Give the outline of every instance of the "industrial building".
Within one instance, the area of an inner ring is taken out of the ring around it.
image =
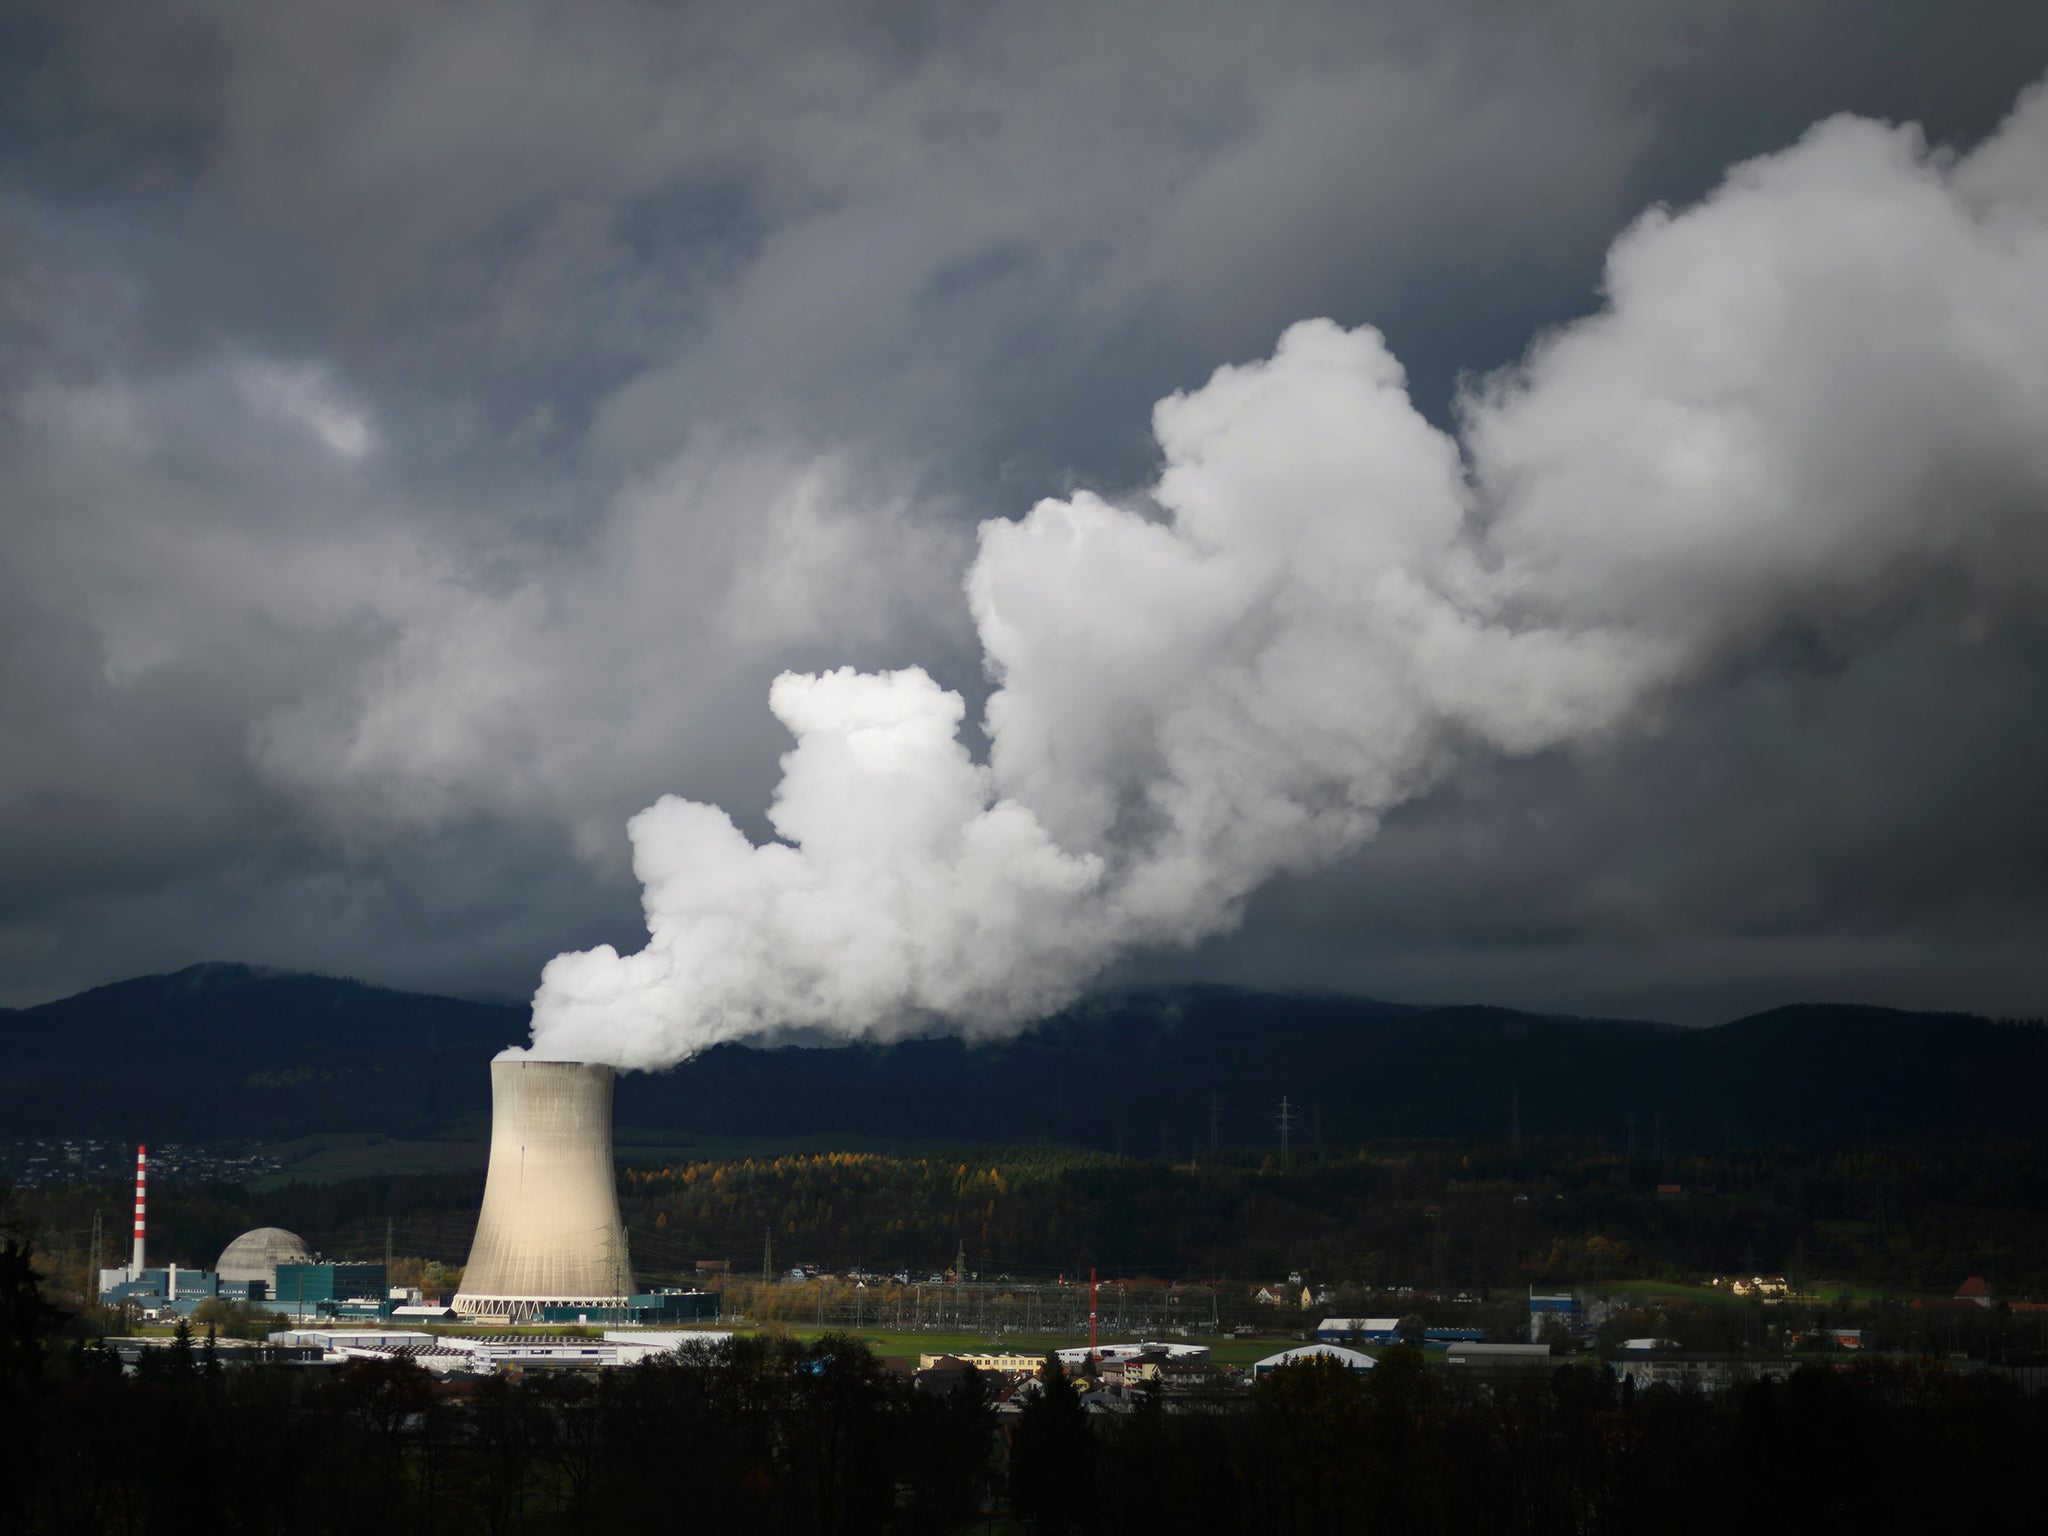
[[[1482,1342],[1485,1336],[1483,1329],[1466,1327],[1425,1327],[1422,1332],[1422,1347],[1427,1350],[1445,1350],[1457,1343]]]
[[[1547,1344],[1529,1343],[1484,1343],[1462,1342],[1451,1345],[1446,1354],[1451,1379],[1485,1385],[1493,1385],[1517,1380],[1546,1378],[1557,1364],[1557,1358]]]
[[[1044,1355],[1016,1353],[927,1353],[920,1354],[919,1370],[925,1371],[942,1369],[942,1362],[950,1361],[977,1369],[1005,1374],[1034,1374],[1042,1367]]]
[[[175,1263],[153,1270],[148,1267],[146,1249],[147,1147],[137,1146],[131,1259],[127,1265],[99,1269],[97,1289],[102,1304],[135,1303],[152,1312],[167,1307],[175,1310],[181,1297],[190,1296],[192,1306],[217,1292],[218,1278],[201,1272],[183,1271]]]
[[[525,1323],[628,1324],[647,1326],[665,1326],[717,1320],[720,1315],[720,1298],[717,1293],[694,1290],[655,1289],[597,1303],[569,1301],[534,1301],[517,1319]],[[456,1311],[462,1311],[459,1297]]]
[[[405,1359],[438,1375],[487,1375],[506,1370],[593,1370],[615,1368],[674,1353],[691,1346],[712,1347],[731,1340],[731,1332],[699,1331],[606,1331],[599,1339],[580,1335],[504,1335],[479,1337],[379,1329],[297,1329],[272,1333],[267,1343],[294,1352],[319,1351],[318,1359],[331,1365],[359,1359]]]
[[[132,1265],[100,1270],[98,1292],[102,1305],[134,1304],[148,1317],[193,1313],[204,1300],[249,1300],[249,1288],[246,1282],[223,1282],[216,1273],[170,1265],[160,1268],[136,1270]]]
[[[132,1247],[129,1264],[99,1269],[96,1290],[102,1305],[134,1304],[149,1318],[190,1314],[207,1300],[263,1300],[265,1279],[253,1265],[255,1253],[269,1251],[269,1233],[297,1244],[298,1239],[277,1229],[260,1229],[235,1240],[223,1255],[223,1264],[211,1272],[170,1263],[156,1268],[149,1267],[146,1250],[146,1201],[148,1160],[146,1146],[137,1146]]]
[[[286,1262],[275,1266],[276,1293],[267,1306],[296,1320],[326,1316],[359,1320],[380,1318],[390,1311],[385,1265],[378,1263]]]
[[[1092,1353],[1098,1364],[1126,1361],[1143,1355],[1156,1354],[1175,1361],[1192,1362],[1207,1362],[1212,1353],[1208,1346],[1145,1341],[1136,1343],[1105,1344],[1092,1348],[1083,1346],[1061,1349],[1055,1352],[1063,1368],[1070,1372],[1082,1370]]]
[[[241,1234],[226,1246],[216,1264],[216,1272],[224,1282],[244,1283],[252,1287],[250,1295],[258,1300],[276,1296],[278,1269],[281,1264],[305,1264],[313,1262],[315,1256],[298,1235],[278,1227],[262,1227]]]
[[[1163,1351],[1153,1351],[1106,1365],[1099,1372],[1100,1384],[1125,1389],[1152,1388],[1176,1394],[1216,1387],[1224,1383],[1223,1375],[1208,1358],[1172,1358]]]
[[[465,1316],[505,1323],[596,1318],[634,1304],[630,1260],[614,1182],[612,1135],[613,1070],[607,1066],[503,1056],[492,1062],[493,1122],[485,1192],[463,1284],[452,1305]]]
[[[1256,1362],[1252,1367],[1252,1376],[1254,1380],[1275,1370],[1310,1360],[1329,1360],[1354,1373],[1364,1373],[1376,1367],[1374,1359],[1364,1353],[1332,1344],[1316,1343],[1284,1351]]]
[[[431,1320],[464,1316],[460,1307],[442,1309],[411,1304],[411,1293],[388,1291],[382,1263],[281,1264],[278,1269],[279,1292],[268,1308],[297,1321],[363,1322],[404,1319]],[[660,1289],[597,1301],[532,1301],[518,1317],[524,1323],[596,1324],[669,1326],[718,1320],[721,1298],[715,1293],[691,1290]]]
[[[1398,1343],[1400,1319],[1395,1317],[1330,1317],[1322,1320],[1317,1326],[1314,1337],[1321,1343],[1363,1342],[1368,1343]]]
[[[1533,1344],[1542,1342],[1544,1331],[1551,1322],[1557,1321],[1575,1329],[1579,1326],[1581,1309],[1577,1296],[1571,1293],[1537,1294],[1532,1289],[1529,1295],[1529,1341]]]

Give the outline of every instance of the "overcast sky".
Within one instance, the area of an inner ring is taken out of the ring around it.
[[[664,793],[721,805],[758,841],[790,736],[765,702],[780,671],[918,666],[968,698],[969,739],[990,686],[964,583],[980,525],[1083,490],[1144,502],[1161,468],[1152,404],[1271,353],[1293,321],[1377,327],[1425,418],[1454,430],[1460,388],[1521,360],[1536,339],[1601,308],[1608,251],[1650,205],[1693,206],[1739,161],[1782,151],[1833,113],[1922,124],[1939,161],[1990,136],[2048,64],[2048,10],[2033,4],[1772,0],[1765,3],[886,6],[69,1],[0,9],[0,1002],[17,1004],[203,959],[235,959],[462,994],[524,998],[558,950],[645,941],[626,822]],[[1234,935],[1118,957],[1102,984],[1198,980],[1707,1021],[1786,1001],[1834,999],[2031,1014],[2048,1011],[2048,611],[2036,600],[1983,613],[1934,569],[1844,625],[1785,624],[1728,647],[1599,739],[1461,755],[1341,860],[1264,885]],[[2039,466],[1999,483],[2013,519],[2048,520]]]

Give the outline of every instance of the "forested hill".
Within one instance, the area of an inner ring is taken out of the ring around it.
[[[1968,1016],[1815,1005],[1782,1008],[1711,1029],[1536,1015],[1485,1007],[1418,1008],[1353,999],[1284,996],[1206,989],[1107,1000],[1073,1011],[1007,1043],[976,1047],[945,1039],[878,1047],[768,1051],[721,1046],[673,1075],[623,1078],[618,1095],[621,1123],[665,1122],[732,1134],[839,1132],[1015,1143],[1041,1138],[1180,1158],[1209,1143],[1211,1103],[1223,1145],[1277,1145],[1279,1103],[1287,1099],[1295,1141],[1573,1134],[1626,1142],[1632,1114],[1640,1150],[1710,1151],[1730,1143],[1958,1133],[2031,1136],[2048,1130],[2048,1030]]]
[[[488,1057],[525,1037],[525,1009],[378,988],[351,980],[208,962],[170,974],[134,978],[31,1008],[0,1013],[0,1135],[102,1135],[139,1140],[281,1139],[324,1129],[430,1134],[488,1107]]]
[[[1060,1141],[1183,1158],[1211,1138],[1233,1146],[1275,1144],[1280,1100],[1287,1099],[1296,1141],[1569,1133],[1625,1140],[1631,1118],[1642,1150],[1716,1150],[1724,1143],[1957,1133],[2033,1136],[2048,1128],[2048,1032],[1971,1016],[1812,1005],[1783,1008],[1706,1030],[1470,1007],[1437,1008],[1200,988],[1095,999],[1010,1042],[973,1048],[949,1039],[837,1048],[717,1048],[672,1073],[622,1077],[617,1102],[622,1139],[757,1136],[1002,1143]],[[35,1008],[0,1012],[0,1125],[16,1136],[75,1134],[174,1140],[280,1139],[323,1130],[484,1137],[490,1055],[525,1036],[524,1009],[379,989],[356,982],[217,964],[115,984]]]

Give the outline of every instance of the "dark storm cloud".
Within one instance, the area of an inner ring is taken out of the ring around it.
[[[17,17],[0,68],[0,516],[0,719],[0,967],[16,1000],[187,958],[227,956],[518,994],[557,948],[635,936],[623,820],[665,790],[721,801],[755,829],[786,738],[759,702],[782,666],[925,664],[950,685],[973,688],[979,667],[958,586],[976,524],[1073,484],[1134,484],[1151,469],[1148,407],[1312,313],[1380,325],[1440,421],[1459,373],[1511,360],[1534,329],[1588,310],[1606,245],[1646,202],[1699,196],[1731,160],[1772,150],[1835,110],[1923,120],[1937,139],[1980,137],[2048,60],[2048,20],[2022,5],[1304,6],[1258,20],[1242,8],[1020,7],[969,17],[943,8],[296,5],[79,4]],[[1618,948],[1746,953],[1750,975],[1848,995],[1884,956],[2003,945],[2001,922],[2040,907],[2042,829],[2017,769],[2043,691],[2033,651],[1924,638],[1880,644],[1828,688],[1776,666],[1702,690],[1657,735],[1619,750],[1479,771],[1392,822],[1377,849],[1327,882],[1336,902],[1275,896],[1213,964],[1265,979],[1517,1000],[1679,1011],[1741,990],[1709,964],[1608,984]],[[1950,1002],[2008,1007],[2041,977],[2024,970]],[[1511,834],[1519,816],[1543,819],[1540,860]],[[1749,882],[1737,851],[1780,855]]]

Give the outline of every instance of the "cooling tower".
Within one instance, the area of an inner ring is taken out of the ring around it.
[[[468,1315],[514,1321],[562,1307],[602,1308],[622,1304],[631,1290],[630,1263],[616,1196],[612,1151],[613,1069],[607,1066],[510,1058],[492,1062],[493,1124],[487,1179],[476,1236],[454,1308]]]

